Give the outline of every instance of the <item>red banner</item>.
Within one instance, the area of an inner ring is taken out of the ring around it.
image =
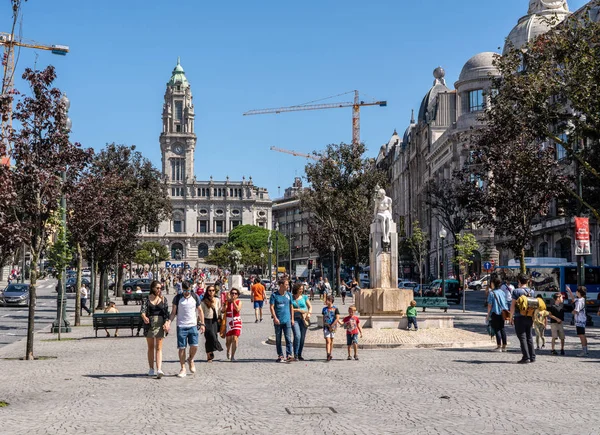
[[[575,236],[576,248],[575,255],[591,255],[591,250],[589,232],[589,219],[586,217],[575,217]]]

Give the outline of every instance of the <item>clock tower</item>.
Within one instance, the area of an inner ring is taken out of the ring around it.
[[[178,192],[177,196],[185,196],[185,185],[191,183],[194,177],[194,153],[196,142],[196,136],[194,132],[194,109],[192,98],[191,88],[178,58],[176,66],[166,87],[162,116],[163,126],[160,141],[162,160],[162,172],[167,178],[173,192]]]

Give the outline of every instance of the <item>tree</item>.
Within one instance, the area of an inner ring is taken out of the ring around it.
[[[134,257],[134,261],[138,264],[151,264],[155,261],[164,261],[170,259],[169,251],[167,247],[157,242],[148,241],[142,243],[140,247],[135,253]],[[155,257],[152,253],[152,249],[158,251],[158,257]]]
[[[58,210],[61,193],[69,193],[73,187],[73,174],[79,174],[88,161],[91,151],[82,150],[80,144],[73,144],[69,141],[66,112],[60,90],[51,86],[56,76],[54,67],[50,66],[42,71],[34,71],[27,68],[22,78],[29,83],[32,95],[23,97],[17,102],[13,118],[19,126],[18,130],[10,130],[9,137],[12,147],[11,157],[14,163],[10,170],[10,176],[15,194],[11,207],[19,224],[19,231],[29,247],[31,256],[30,297],[25,358],[29,360],[34,359],[33,342],[36,293],[39,255],[45,248],[48,240],[49,222]],[[66,180],[59,176],[63,170],[67,172]]]
[[[455,250],[456,254],[454,258],[454,263],[460,267],[461,271],[463,290],[463,313],[465,310],[466,300],[465,296],[467,287],[465,277],[467,267],[473,263],[473,253],[480,248],[474,235],[470,233],[464,233],[462,234],[458,234],[455,243]]]
[[[385,173],[375,167],[373,160],[364,158],[365,144],[329,144],[323,154],[314,153],[322,158],[315,163],[309,163],[305,168],[307,180],[311,186],[299,194],[302,212],[308,214],[309,235],[312,246],[316,248],[321,257],[330,256],[330,245],[335,247],[336,274],[338,282],[340,277],[340,263],[342,258],[349,264],[354,265],[357,274],[360,262],[367,262],[370,230],[370,224],[373,218],[373,199],[378,186],[384,186],[386,182]]]
[[[419,268],[420,289],[422,290],[424,261],[429,249],[429,241],[426,233],[420,228],[420,224],[417,220],[413,222],[412,235],[406,239],[406,242],[411,251],[414,260],[417,264]]]
[[[229,243],[241,252],[242,256],[242,264],[248,266],[253,265],[255,266],[261,264],[261,252],[265,257],[268,255],[269,243],[269,234],[271,234],[271,244],[273,252],[277,252],[281,255],[286,255],[289,249],[287,239],[282,233],[253,225],[239,225],[230,232],[228,239]],[[277,249],[275,245],[277,239]]]
[[[501,76],[493,81],[494,93],[483,118],[487,125],[471,142],[471,160],[467,169],[473,176],[463,177],[463,182],[472,187],[471,192],[479,203],[473,202],[469,206],[478,206],[482,223],[495,230],[497,236],[505,236],[505,244],[521,257],[521,269],[525,272],[524,251],[531,238],[531,220],[540,213],[544,215],[551,200],[564,201],[567,197],[575,200],[600,221],[600,116],[598,112],[600,99],[600,23],[593,23],[585,13],[573,16],[519,50],[511,50],[495,61]],[[576,174],[582,172],[581,194],[576,187]],[[573,170],[570,161],[577,164]],[[599,6],[597,0],[590,5]],[[569,212],[575,212],[574,207]]]
[[[224,244],[211,250],[205,260],[207,263],[216,265],[221,268],[228,267],[230,263],[230,254],[232,250],[232,246],[228,244]]]

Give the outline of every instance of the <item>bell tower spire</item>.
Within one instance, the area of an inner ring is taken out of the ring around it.
[[[190,84],[187,79],[183,68],[178,57],[177,64],[173,70],[170,80],[167,82],[163,108],[162,119],[163,128],[160,137],[160,142],[162,157],[162,172],[167,178],[170,184],[179,184],[184,185],[191,182],[194,177],[194,154],[196,143],[196,136],[194,130],[195,115]],[[184,196],[185,187],[171,190],[171,192],[184,192],[175,196]]]

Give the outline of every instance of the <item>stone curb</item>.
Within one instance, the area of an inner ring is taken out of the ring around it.
[[[475,348],[496,347],[496,343],[488,340],[482,340],[478,341],[452,342],[426,343],[421,344],[405,343],[386,343],[358,344],[358,348],[366,350],[383,349],[423,349],[446,348]],[[311,348],[325,348],[325,343],[323,339],[323,343],[305,342],[304,347]],[[275,345],[276,343],[275,336],[269,336],[265,343],[271,345]],[[334,342],[334,348],[345,348],[348,346],[343,342]],[[285,345],[285,339],[282,338],[282,345]]]

